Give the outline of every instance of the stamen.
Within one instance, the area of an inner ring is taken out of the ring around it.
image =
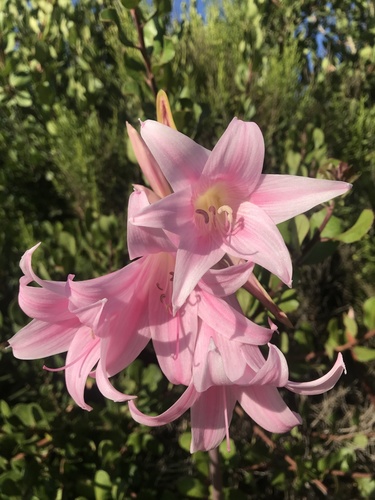
[[[223,206],[219,207],[217,211],[218,215],[219,215],[224,212],[226,212],[228,221],[231,226],[233,222],[233,211],[230,206],[226,205],[221,205]]]
[[[170,277],[171,275],[170,281],[173,281],[174,277],[174,272],[169,272]]]
[[[165,304],[166,294],[162,294],[161,293],[160,298],[161,303]]]
[[[163,289],[159,283],[157,282],[156,284],[157,288],[161,291],[163,291]]]
[[[180,322],[179,311],[177,314],[177,326],[176,331],[177,329],[176,342],[176,348],[175,352],[174,359],[177,360],[179,355],[179,340],[180,326]]]
[[[207,212],[205,210],[201,209],[197,209],[194,211],[198,214],[202,215],[204,218],[205,225],[206,224],[210,223],[209,222],[209,216]]]

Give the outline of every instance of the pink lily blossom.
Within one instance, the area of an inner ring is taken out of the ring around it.
[[[349,183],[287,175],[261,174],[264,156],[264,144],[261,131],[255,123],[248,123],[233,119],[225,132],[211,152],[179,132],[160,123],[148,120],[141,125],[141,135],[174,192],[145,208],[129,221],[133,224],[153,228],[161,228],[179,236],[172,303],[174,312],[181,306],[205,272],[220,261],[225,254],[251,261],[264,267],[276,275],[286,284],[291,285],[292,267],[290,256],[286,246],[275,225],[345,192],[351,187]]]
[[[149,340],[136,330],[140,319],[142,309],[137,310],[132,301],[134,276],[139,274],[139,266],[138,262],[106,276],[82,282],[73,282],[73,276],[69,276],[66,282],[57,282],[40,279],[34,272],[31,265],[32,254],[39,245],[35,245],[22,256],[20,266],[24,274],[20,280],[19,303],[23,311],[32,318],[31,322],[14,335],[8,342],[13,351],[14,356],[20,359],[39,359],[68,351],[64,368],[68,391],[77,404],[84,409],[91,410],[84,398],[84,391],[88,375],[95,376],[98,387],[104,396],[115,401],[125,401],[136,397],[121,393],[110,384],[108,377],[113,376],[131,363],[143,349]],[[130,303],[135,312],[125,319],[124,312],[130,308]],[[39,287],[27,286],[34,281]],[[47,369],[53,371],[60,369]]]
[[[177,419],[190,408],[192,436],[190,452],[210,450],[218,446],[226,438],[228,450],[230,445],[229,436],[229,428],[236,401],[240,404],[244,411],[259,425],[270,432],[283,433],[302,423],[300,415],[289,409],[279,393],[278,386],[299,394],[310,395],[320,394],[329,390],[335,385],[345,368],[341,353],[331,370],[325,375],[313,381],[302,383],[288,381],[288,369],[285,358],[275,346],[270,345],[267,360],[258,349],[252,346],[242,346],[243,358],[247,362],[245,372],[236,383],[229,378],[228,368],[232,368],[225,359],[229,354],[224,351],[229,346],[218,346],[211,336],[207,348],[196,350],[193,378],[191,382],[180,398],[162,414],[157,416],[149,416],[141,412],[132,400],[128,402],[131,415],[139,423],[149,426],[165,425]],[[204,380],[197,372],[204,372],[205,380],[203,385],[199,384]],[[229,356],[236,356],[236,364],[240,358],[232,352]],[[230,349],[234,348],[232,342]]]

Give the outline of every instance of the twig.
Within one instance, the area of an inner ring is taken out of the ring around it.
[[[140,19],[138,10],[135,8],[130,10],[132,18],[137,30],[139,43],[138,48],[142,55],[146,69],[147,77],[146,81],[151,90],[156,98],[158,91],[154,75],[152,71],[151,62],[145,44],[143,26]]]

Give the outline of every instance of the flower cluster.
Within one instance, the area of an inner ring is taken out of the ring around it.
[[[32,321],[9,340],[15,356],[21,359],[36,359],[67,351],[65,370],[67,390],[82,409],[91,410],[84,397],[87,376],[95,377],[99,389],[104,396],[115,401],[128,401],[130,413],[135,420],[145,425],[156,426],[172,422],[190,408],[192,433],[191,451],[213,449],[226,437],[229,447],[229,425],[237,401],[254,421],[270,432],[285,432],[302,422],[300,416],[288,408],[277,388],[284,388],[299,394],[319,394],[333,387],[345,368],[340,353],[331,371],[315,381],[300,383],[290,381],[287,362],[281,351],[269,342],[277,328],[270,319],[268,327],[257,325],[244,315],[236,298],[236,291],[242,286],[259,299],[278,321],[288,324],[288,320],[272,301],[253,274],[254,264],[262,266],[290,286],[292,278],[292,264],[288,250],[276,225],[338,195],[345,193],[351,186],[347,183],[294,176],[262,174],[264,147],[262,133],[256,124],[234,119],[211,152],[176,130],[164,95],[161,123],[148,120],[141,124],[141,135],[128,124],[128,131],[137,159],[150,187],[135,186],[128,205],[128,251],[132,262],[120,270],[102,277],[79,282],[70,274],[65,282],[45,281],[34,274],[31,263],[32,255],[38,245],[25,252],[20,264],[24,275],[20,281],[19,304]],[[172,384],[187,386],[182,395],[169,409],[159,416],[147,416],[136,407],[134,395],[123,394],[113,387],[108,378],[123,370],[138,357],[151,339],[161,370]],[[38,286],[29,286],[34,281]]]

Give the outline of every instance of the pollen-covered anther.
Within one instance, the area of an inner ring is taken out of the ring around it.
[[[217,211],[218,215],[219,215],[224,212],[227,214],[227,219],[230,225],[233,221],[233,211],[231,207],[227,205],[223,205],[219,207]]]

